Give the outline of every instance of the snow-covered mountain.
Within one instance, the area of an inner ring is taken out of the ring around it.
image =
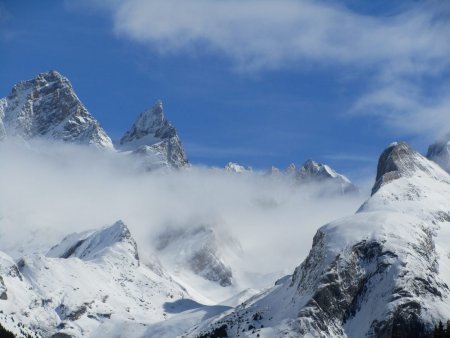
[[[429,146],[427,154],[427,158],[437,163],[445,170],[450,173],[450,133],[446,138],[440,141],[436,142]]]
[[[175,128],[171,124],[165,117],[162,102],[158,100],[153,107],[141,113],[133,125],[124,135],[120,140],[117,147],[122,150],[131,150],[135,154],[140,156],[149,161],[149,165],[155,161],[162,163],[166,162],[171,167],[179,168],[188,164],[188,160]]]
[[[112,141],[100,124],[88,111],[76,95],[68,79],[55,71],[50,71],[39,75],[33,79],[20,82],[14,86],[10,95],[0,100],[0,140],[9,137],[19,138],[27,141],[35,139],[43,139],[83,145],[90,145],[100,149],[115,150]],[[118,144],[118,151],[126,151],[132,155],[132,160],[145,169],[178,168],[185,166],[188,162],[187,158],[175,129],[165,117],[162,104],[159,100],[152,108],[142,113],[131,128],[121,139]]]
[[[55,70],[37,75],[34,79],[20,82],[14,86],[9,96],[0,100],[0,137],[5,136],[19,137],[25,140],[36,138],[44,138],[78,144],[92,145],[98,148],[113,149],[112,141],[97,121],[87,110],[76,95],[69,81]]]
[[[246,173],[251,172],[253,171],[251,167],[247,167],[234,162],[230,162],[225,165],[224,170],[228,172],[237,173]]]
[[[339,195],[356,193],[359,191],[358,187],[351,182],[347,177],[339,173],[326,164],[322,164],[310,159],[306,161],[303,165],[297,168],[296,164],[291,164],[283,171],[273,166],[267,173],[269,176],[280,177],[286,177],[294,180],[296,184],[303,185],[313,184],[317,185],[317,183],[324,185],[323,194],[330,195],[338,194]]]
[[[4,253],[0,253],[0,323],[20,336],[22,326],[42,337],[101,337],[110,336],[123,337],[138,336],[154,323],[162,321],[172,315],[164,310],[170,304],[187,296],[186,291],[163,272],[162,268],[152,269],[139,260],[136,243],[125,224],[121,221],[98,230],[69,235],[62,242],[50,249],[47,255],[30,254],[15,262]]]
[[[318,163],[312,160],[307,160],[300,169],[296,172],[296,178],[300,181],[305,183],[316,182],[330,182],[338,188],[342,194],[358,192],[358,188],[345,176],[336,172],[334,169],[325,164]]]
[[[324,226],[317,231],[308,257],[295,270],[292,275],[279,280],[274,287],[247,301],[233,310],[210,319],[190,331],[188,337],[311,337],[390,337],[403,336],[420,337],[428,335],[439,321],[444,322],[449,319],[450,307],[450,244],[450,176],[437,165],[419,154],[404,143],[394,143],[385,150],[380,157],[372,195],[353,216],[336,221]]]

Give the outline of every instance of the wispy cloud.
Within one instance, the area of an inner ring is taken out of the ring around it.
[[[358,64],[366,65],[387,62],[398,72],[414,72],[418,69],[428,69],[448,65],[450,48],[447,42],[449,22],[442,18],[444,6],[423,6],[415,5],[413,9],[388,17],[379,17],[363,15],[331,2],[300,0],[195,0],[188,1],[167,0],[119,0],[95,2],[104,8],[108,7],[112,11],[115,31],[119,34],[149,44],[158,51],[165,52],[184,50],[219,50],[234,60],[239,66],[252,68],[267,67],[280,67],[290,62],[307,61],[340,63],[349,65]]]
[[[297,68],[326,67],[343,67],[343,72],[356,69],[367,78],[365,92],[352,109],[353,113],[377,115],[388,125],[402,132],[433,135],[442,133],[448,112],[449,104],[446,95],[434,96],[435,102],[427,102],[425,94],[415,95],[414,91],[419,91],[425,86],[437,88],[447,85],[450,81],[440,75],[450,67],[450,45],[447,40],[450,35],[450,2],[440,1],[411,2],[409,7],[392,15],[371,15],[358,13],[344,6],[344,2],[297,0],[130,0],[101,1],[89,1],[89,6],[96,6],[111,13],[115,32],[119,35],[148,45],[155,51],[162,53],[219,53],[229,58],[237,69],[243,71],[255,71],[293,67]],[[403,91],[404,84],[414,92]]]
[[[450,129],[450,99],[447,94],[441,89],[437,93],[427,94],[421,86],[416,84],[408,83],[388,82],[390,83],[381,83],[379,87],[359,98],[353,107],[352,112],[358,114],[375,116],[383,120],[388,127],[406,134],[432,136],[430,137],[440,138],[446,135]]]

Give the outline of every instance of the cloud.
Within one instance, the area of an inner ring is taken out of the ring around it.
[[[33,148],[1,142],[0,147],[0,187],[0,251],[4,251],[17,257],[21,255],[20,248],[27,252],[36,250],[44,252],[67,234],[100,227],[121,219],[127,224],[138,243],[142,256],[147,257],[153,254],[153,238],[167,227],[184,228],[206,225],[225,231],[240,241],[244,254],[235,264],[249,271],[265,273],[283,270],[290,271],[301,262],[310,249],[313,235],[318,227],[336,218],[354,213],[365,197],[351,198],[314,198],[323,186],[304,188],[295,187],[287,181],[258,175],[235,175],[219,170],[201,168],[169,173],[158,173],[136,172],[128,157],[70,145],[34,144]]]
[[[105,11],[113,17],[114,30],[120,36],[145,44],[158,53],[216,53],[226,56],[238,71],[253,72],[270,69],[290,68],[340,67],[342,73],[356,74],[366,79],[360,96],[351,109],[352,113],[364,116],[375,115],[386,125],[401,133],[437,137],[450,128],[447,117],[449,106],[446,93],[435,97],[435,102],[428,102],[425,95],[414,96],[414,92],[426,87],[438,89],[449,85],[448,76],[441,77],[450,67],[450,45],[447,40],[450,33],[450,3],[441,1],[411,2],[390,15],[371,15],[355,11],[345,6],[345,2],[296,0],[111,0],[84,2],[84,6]],[[413,92],[401,89],[406,84]]]
[[[108,8],[113,17],[115,31],[120,35],[142,42],[163,53],[182,51],[219,51],[230,57],[240,68],[278,68],[294,63],[298,65],[301,61],[350,65],[370,65],[386,63],[398,72],[413,72],[448,65],[450,46],[446,43],[450,25],[444,16],[448,14],[448,5],[412,5],[412,9],[389,16],[372,16],[360,14],[334,2],[299,0],[193,0],[189,1],[169,0],[96,1],[101,8]]]
[[[389,82],[383,83],[377,88],[361,96],[354,104],[352,110],[353,114],[367,115],[374,116],[383,120],[385,125],[394,131],[409,135],[423,135],[439,139],[445,136],[450,130],[450,99],[448,96],[448,90],[440,89],[433,93],[427,93],[419,85],[415,85],[410,83]]]

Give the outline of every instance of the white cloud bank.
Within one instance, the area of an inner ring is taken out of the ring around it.
[[[311,197],[315,190],[300,189],[280,180],[251,175],[235,175],[212,169],[195,169],[167,174],[135,172],[128,158],[74,146],[43,144],[38,151],[2,142],[0,146],[0,250],[18,257],[22,254],[17,249],[22,246],[23,252],[47,249],[69,233],[100,227],[122,219],[129,227],[137,242],[143,258],[152,253],[153,240],[165,227],[196,227],[202,225],[210,226],[229,233],[240,241],[245,256],[237,263],[247,270],[265,273],[284,270],[290,271],[302,261],[310,249],[313,236],[318,227],[336,218],[354,213],[364,198],[321,198]]]

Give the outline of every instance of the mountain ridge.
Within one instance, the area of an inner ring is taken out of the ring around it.
[[[450,210],[447,202],[450,198],[450,176],[434,163],[428,160],[404,143],[395,143],[388,147],[380,156],[377,179],[374,185],[373,194],[361,207],[355,215],[331,223],[320,228],[315,235],[309,255],[295,270],[292,276],[282,280],[273,288],[245,302],[229,314],[217,317],[190,332],[187,337],[205,337],[219,331],[228,337],[275,336],[357,337],[371,335],[382,338],[402,333],[416,337],[429,335],[440,320],[445,321],[450,310],[449,291],[450,276],[442,266],[448,265],[448,256],[440,254],[439,237],[445,238],[449,234]]]
[[[11,137],[18,137],[26,141],[39,138],[76,144],[89,145],[102,150],[123,151],[128,151],[147,169],[158,169],[162,167],[180,168],[189,164],[177,132],[170,122],[165,118],[161,101],[157,101],[153,107],[141,113],[133,125],[120,140],[116,150],[112,141],[100,124],[89,112],[77,96],[69,80],[56,71],[53,70],[39,74],[31,80],[21,81],[14,86],[8,96],[0,100],[0,140]],[[132,142],[137,140],[141,142]]]

